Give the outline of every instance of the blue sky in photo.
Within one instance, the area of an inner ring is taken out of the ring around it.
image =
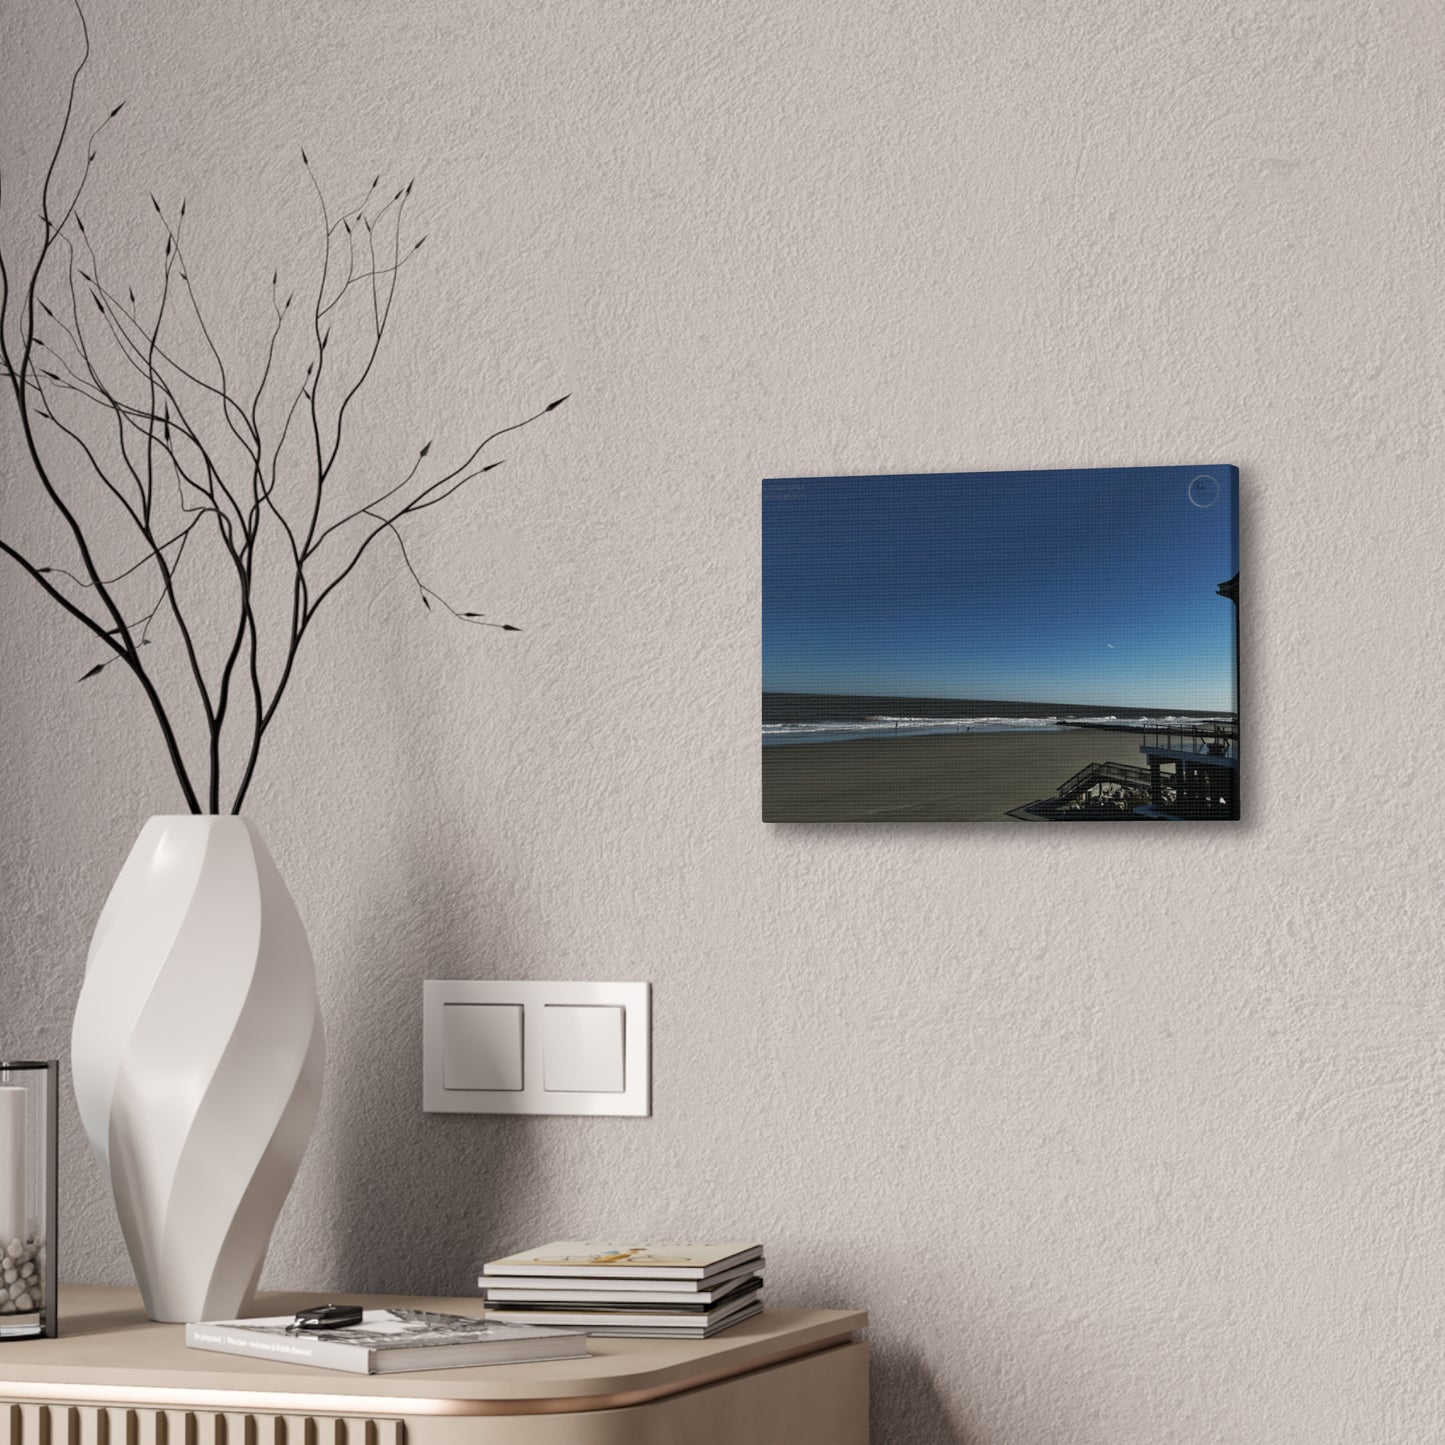
[[[1232,466],[769,480],[763,484],[763,689],[767,691],[990,699],[1235,712],[1234,605],[1214,591],[1237,572],[1237,474]]]

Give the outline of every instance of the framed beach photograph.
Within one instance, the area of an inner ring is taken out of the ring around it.
[[[1231,465],[766,480],[762,500],[762,813],[764,821],[1229,821],[1240,818],[1238,666],[1238,473]]]

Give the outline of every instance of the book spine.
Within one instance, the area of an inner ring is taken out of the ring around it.
[[[705,1328],[710,1322],[707,1315],[660,1316],[637,1312],[582,1314],[527,1312],[509,1312],[503,1309],[488,1313],[490,1317],[502,1323],[523,1325],[538,1324],[553,1326],[587,1328],[591,1333],[603,1329],[609,1325],[622,1326],[629,1325],[684,1330]]]
[[[502,1289],[515,1289],[533,1292],[545,1291],[564,1292],[569,1298],[583,1294],[645,1296],[651,1293],[664,1294],[669,1298],[683,1299],[692,1298],[697,1292],[698,1281],[599,1281],[534,1277],[504,1277],[482,1276],[477,1279],[478,1289],[490,1294]]]
[[[354,1346],[344,1346],[300,1335],[281,1337],[255,1335],[202,1324],[187,1324],[186,1343],[191,1348],[314,1366],[360,1374],[371,1374],[371,1352]]]
[[[608,1266],[564,1268],[549,1266],[509,1265],[504,1271],[489,1264],[483,1266],[483,1276],[491,1274],[504,1274],[564,1280],[572,1278],[591,1279],[697,1279],[705,1277],[706,1271],[698,1267],[616,1267]]]
[[[685,1295],[589,1295],[584,1299],[561,1290],[491,1289],[487,1291],[487,1310],[504,1309],[508,1305],[551,1305],[555,1308],[579,1309],[583,1305],[603,1309],[646,1309],[654,1305],[678,1305],[680,1309],[695,1309],[700,1313],[716,1303],[709,1298],[690,1299]]]
[[[569,1298],[578,1294],[634,1293],[644,1296],[652,1291],[671,1299],[693,1298],[701,1291],[720,1291],[744,1279],[762,1276],[767,1262],[759,1259],[695,1280],[670,1280],[654,1277],[637,1280],[623,1279],[614,1275],[606,1278],[519,1276],[512,1274],[483,1274],[477,1278],[479,1290],[490,1293],[499,1289],[546,1290],[567,1291]]]

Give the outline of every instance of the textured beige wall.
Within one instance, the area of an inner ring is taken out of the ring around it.
[[[484,1255],[559,1234],[765,1237],[775,1302],[867,1306],[876,1322],[876,1437],[889,1445],[1421,1442],[1445,1431],[1440,1332],[1445,1020],[1440,987],[1442,165],[1445,23],[1434,3],[706,3],[96,3],[95,107],[130,96],[90,218],[122,249],[152,244],[145,191],[190,198],[196,271],[215,289],[262,286],[310,222],[297,145],[342,192],[415,171],[428,242],[361,457],[388,457],[573,390],[568,408],[513,447],[493,486],[420,534],[434,576],[525,623],[521,637],[467,633],[423,613],[389,561],[371,567],[307,659],[251,803],[314,935],[332,1048],[325,1112],[268,1265],[272,1284],[465,1292]],[[1250,777],[1242,826],[1129,830],[992,826],[765,827],[758,822],[758,481],[764,474],[1189,462],[1241,465]],[[135,697],[119,676],[73,685],[94,654],[6,570],[0,643],[0,1037],[29,1052],[64,1051],[91,921],[143,817],[176,802]],[[420,981],[427,976],[643,978],[656,985],[655,1117],[642,1121],[421,1116]],[[128,1274],[101,1181],[67,1118],[66,1273],[117,1282]],[[61,4],[7,4],[0,38],[27,81],[4,96],[4,143],[29,148]],[[6,516],[27,523],[23,478],[6,466]]]

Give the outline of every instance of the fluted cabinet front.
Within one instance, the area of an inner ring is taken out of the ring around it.
[[[0,1404],[0,1445],[130,1445],[404,1445],[405,1433],[401,1420],[383,1418],[292,1415],[96,1405],[73,1405],[38,1403]]]
[[[85,1132],[109,1179],[133,1267],[151,1319],[187,1321],[233,1317],[246,1311],[276,1220],[304,1154],[319,1106],[325,1049],[312,954],[296,907],[254,826],[244,818],[182,815],[151,818],[143,828],[103,908],[93,937],[72,1036],[73,1081]]]

